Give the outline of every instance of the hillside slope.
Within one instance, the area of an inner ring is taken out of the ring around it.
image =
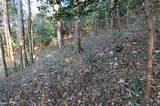
[[[72,44],[66,46],[66,52],[62,54],[57,51],[53,53],[52,49],[47,52],[43,59],[23,71],[16,73],[5,79],[0,81],[0,105],[23,106],[32,106],[36,105],[43,106],[43,104],[50,106],[139,106],[144,94],[144,88],[145,84],[144,82],[145,78],[146,66],[145,67],[146,57],[147,39],[145,31],[140,31],[135,30],[125,32],[120,36],[111,37],[104,35],[100,35],[96,37],[87,37],[83,39],[82,46],[84,50],[79,54],[72,54],[72,50],[73,46]],[[160,49],[157,45],[154,55],[154,68],[153,93],[151,101],[152,106],[159,106],[160,102],[160,82],[159,76],[160,65],[159,67],[160,61],[157,59],[160,59]]]

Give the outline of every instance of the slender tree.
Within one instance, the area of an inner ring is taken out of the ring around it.
[[[13,47],[12,42],[11,31],[10,27],[9,16],[8,9],[7,0],[3,0],[4,6],[3,10],[4,16],[3,14],[4,18],[4,29],[5,33],[6,43],[7,49],[8,57],[10,57],[10,59],[13,65],[11,66],[14,67],[15,67],[15,61],[13,52],[13,48],[12,45]]]
[[[54,23],[56,27],[57,41],[60,52],[61,51],[65,50],[64,49],[64,44],[63,42],[64,38],[63,40],[62,29],[62,24],[61,20],[62,16],[62,11],[60,10],[63,10],[59,7],[62,7],[59,5],[62,5],[58,2],[55,2],[57,3],[53,6],[53,10],[56,12],[55,17],[56,22]]]
[[[99,35],[98,34],[98,11],[96,11],[95,20],[94,22],[95,26],[95,36]]]
[[[106,29],[110,28],[109,27],[109,14],[107,6],[106,8],[105,15],[105,19]]]
[[[111,8],[109,15],[110,17],[109,16],[110,21],[109,19],[110,22],[110,26],[109,24],[111,30],[113,30],[114,26],[113,23],[114,25],[114,18],[113,20],[114,17],[113,10],[115,2],[115,0],[111,0],[110,8]]]
[[[0,48],[2,61],[2,64],[4,68],[4,71],[1,73],[3,78],[3,76],[7,76],[6,77],[8,76],[8,72],[5,58],[5,54],[3,45],[3,41],[1,33],[0,34]]]
[[[149,37],[148,42],[148,48],[147,63],[147,70],[148,68],[146,76],[147,80],[146,78],[147,81],[146,82],[146,89],[144,98],[142,102],[141,106],[146,106],[146,105],[149,101],[151,94],[151,88],[152,72],[152,60],[153,54],[154,38],[154,31],[153,18],[150,11],[150,7],[149,0],[144,0],[144,5],[146,17],[146,21],[148,25],[148,29],[149,33],[148,32],[149,36],[148,34]]]
[[[84,4],[83,6],[84,2],[85,1],[82,1],[78,3],[80,5],[75,5],[75,15],[76,13],[74,27],[75,27],[74,30],[74,44],[75,42],[74,47],[74,53],[79,53],[80,52],[82,48],[81,47],[81,42],[80,27],[80,22],[81,24],[80,16],[82,16],[82,11],[84,11],[83,8]],[[97,31],[97,27],[96,25],[96,29]]]
[[[75,41],[74,49],[74,53],[79,53],[81,49],[80,35],[80,20],[78,16],[76,16],[75,19],[75,23],[74,36],[74,43]]]
[[[22,69],[23,68],[25,68],[28,64],[27,57],[25,49],[25,42],[24,38],[25,40],[24,29],[23,15],[22,4],[22,0],[17,0],[18,2],[18,17],[19,29],[19,33],[20,47],[21,62]]]
[[[64,47],[63,40],[62,31],[62,27],[61,23],[62,25],[61,20],[57,20],[57,24],[56,22],[57,26],[57,40],[58,46],[61,52],[62,50],[63,52]]]
[[[129,10],[130,0],[128,0],[127,3],[127,12],[126,16],[127,14],[126,21],[126,25],[128,28],[129,24]]]
[[[118,6],[117,5],[116,9],[115,13],[116,11],[117,23],[117,27],[118,31],[121,31],[121,23],[119,10]]]
[[[28,26],[29,40],[29,47],[30,55],[30,59],[31,63],[34,63],[33,53],[34,53],[33,41],[32,28],[32,17],[31,8],[31,4],[30,0],[28,0],[28,14],[29,12],[28,21]]]

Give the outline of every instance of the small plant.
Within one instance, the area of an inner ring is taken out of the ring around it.
[[[133,77],[130,79],[132,83],[131,86],[131,88],[134,92],[136,97],[138,97],[138,100],[135,101],[136,104],[139,104],[141,99],[143,99],[144,95],[144,93],[142,87],[143,86],[141,86],[143,81],[141,80],[140,79],[140,78],[136,76],[136,77],[133,78]]]
[[[114,32],[112,33],[113,37],[112,35],[112,40],[115,41],[119,40],[120,38],[123,34],[123,32]]]
[[[84,57],[85,61],[88,63],[93,63],[97,62],[96,57],[95,59],[94,54],[90,53],[86,53]]]
[[[19,69],[20,71],[20,66],[21,68],[20,64],[16,64],[16,67],[10,67],[8,68],[8,72],[11,73],[18,72]]]
[[[116,37],[120,37],[125,33],[121,32],[113,32],[113,35]]]
[[[147,50],[143,50],[142,53],[144,56],[147,55]]]
[[[17,40],[14,40],[13,49],[15,49],[19,47],[19,43],[20,43],[19,39],[15,39]]]

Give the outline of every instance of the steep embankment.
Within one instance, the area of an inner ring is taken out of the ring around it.
[[[103,106],[138,106],[143,97],[144,80],[145,76],[146,68],[145,64],[146,60],[146,50],[147,46],[145,32],[141,31],[131,31],[129,32],[125,32],[122,36],[118,37],[111,38],[103,35],[95,37],[89,37],[84,39],[82,44],[84,51],[78,55],[74,54],[73,56],[71,53],[73,45],[67,45],[66,51],[63,55],[58,52],[48,51],[43,59],[36,64],[33,64],[32,67],[25,69],[25,71],[17,73],[0,82],[1,83],[0,90],[0,105],[15,105],[24,106],[40,105],[45,104],[48,106],[64,106],[78,105]],[[152,105],[157,106],[160,104],[160,88],[159,79],[157,76],[160,68],[159,64],[160,52],[158,52],[159,48],[157,47],[155,52],[154,71],[153,92],[152,101]]]

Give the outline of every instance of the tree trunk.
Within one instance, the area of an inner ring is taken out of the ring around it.
[[[3,8],[4,12],[4,27],[5,31],[4,29],[6,38],[7,51],[8,55],[9,56],[12,63],[13,64],[12,67],[15,67],[15,59],[13,53],[13,47],[11,33],[10,25],[9,18],[8,9],[7,2],[8,1],[4,0],[3,4],[4,2],[4,10]]]
[[[1,78],[9,76],[8,75],[7,67],[6,63],[4,50],[2,36],[0,32],[0,49],[1,53],[0,58],[1,56],[2,62],[1,60],[3,67],[3,72],[1,68],[0,69],[0,78],[3,77]]]
[[[127,13],[126,24],[127,29],[129,25],[129,6],[130,2],[128,0],[127,5]]]
[[[22,4],[22,0],[18,0],[18,17],[19,29],[19,33],[20,47],[21,60],[21,64],[22,68],[24,68],[28,65],[26,52],[25,49],[25,41],[24,28],[23,15]]]
[[[148,43],[148,48],[147,63],[147,67],[148,71],[147,69],[146,79],[147,77],[146,81],[147,79],[146,84],[146,89],[144,98],[142,102],[141,106],[146,106],[146,104],[150,102],[149,101],[152,91],[151,93],[151,88],[152,72],[152,62],[153,52],[154,36],[154,31],[153,18],[151,14],[150,9],[149,0],[144,0],[144,5],[146,17],[147,22],[148,26],[149,35],[147,36],[149,36]]]
[[[62,30],[61,27],[62,29],[61,22],[60,20],[57,20],[57,40],[58,46],[61,52],[62,51],[64,50],[63,38],[62,34]]]
[[[95,36],[99,35],[98,34],[98,12],[96,12],[95,23],[94,21],[95,27]]]
[[[80,35],[80,20],[78,16],[76,16],[75,24],[74,35],[75,46],[74,47],[74,53],[79,53],[81,49]]]
[[[28,0],[28,10],[29,14],[28,19],[28,25],[29,39],[29,48],[30,54],[29,52],[30,56],[30,59],[31,63],[34,63],[33,53],[34,49],[33,45],[33,41],[32,28],[32,18],[31,20],[32,16],[31,9],[31,5],[30,0]]]
[[[121,31],[121,24],[120,15],[118,7],[116,9],[117,23],[117,27],[118,31]]]
[[[112,10],[109,15],[110,15],[110,27],[112,33],[114,29],[114,11]],[[109,7],[113,8],[114,6],[114,1],[116,0],[111,0],[111,6]]]
[[[109,26],[111,30],[111,34],[114,30],[114,22],[113,13],[111,13],[110,15],[109,22],[110,20]]]
[[[105,17],[106,29],[110,28],[109,27],[109,17],[108,10],[106,8]]]

